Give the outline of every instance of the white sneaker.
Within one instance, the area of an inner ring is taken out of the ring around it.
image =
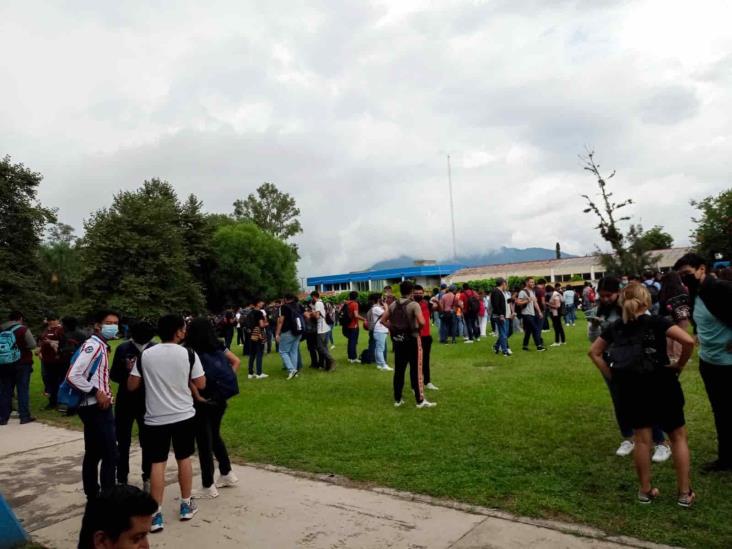
[[[463,337],[464,341],[469,341],[469,338],[467,337]]]
[[[331,345],[330,348],[331,350],[335,349],[335,345]]]
[[[248,374],[248,379],[257,379],[257,375],[253,374]]]
[[[218,497],[219,493],[215,484],[212,484],[211,486],[203,488],[194,492],[191,497],[195,499],[214,499]]]
[[[294,378],[298,375],[298,372],[296,370],[294,371],[289,372],[288,377],[285,379],[290,380]]]
[[[562,346],[561,345],[561,343],[553,343],[549,346],[554,347]]]
[[[358,364],[361,364],[361,360],[359,359],[355,359],[351,362]]]
[[[257,379],[265,379],[269,377],[267,374],[263,373],[257,376],[256,375]]]
[[[666,461],[671,457],[672,453],[670,447],[665,444],[659,444],[655,446],[652,458],[653,463],[662,463]]]
[[[479,338],[478,338],[474,341],[479,342],[482,340]]]
[[[383,368],[384,371],[393,371],[393,370],[390,366],[386,365]]]
[[[226,475],[221,475],[216,483],[216,486],[221,487],[232,487],[238,484],[239,480],[232,470]]]
[[[420,409],[436,407],[437,403],[431,402],[430,402],[425,399],[420,403],[415,406]]]
[[[634,448],[634,442],[630,440],[624,440],[621,444],[616,451],[616,455],[620,457],[625,457],[629,455],[633,452]]]
[[[508,348],[506,353],[509,357],[510,356],[512,355],[512,351],[509,349]]]
[[[426,384],[425,387],[426,388],[432,390],[439,390],[437,386],[430,382],[431,383]]]
[[[401,407],[404,403],[404,401],[402,400],[399,401],[394,403],[394,407]]]
[[[474,343],[474,341],[469,339],[465,340],[464,339],[464,343],[468,344],[469,342],[470,344]]]

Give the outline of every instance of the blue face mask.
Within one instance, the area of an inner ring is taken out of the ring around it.
[[[101,331],[101,335],[107,340],[115,338],[118,332],[118,325],[104,324],[106,325],[102,325]]]

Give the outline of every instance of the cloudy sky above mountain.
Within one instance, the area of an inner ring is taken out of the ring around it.
[[[109,204],[115,191],[134,188],[153,176],[169,180],[181,194],[196,193],[211,212],[230,212],[232,202],[268,180],[295,196],[302,212],[300,276],[355,270],[400,254],[421,257],[449,257],[451,250],[446,154],[452,157],[458,254],[479,253],[504,245],[553,247],[558,240],[568,253],[590,253],[599,239],[579,194],[595,191],[594,180],[583,171],[577,154],[593,146],[603,167],[616,168],[615,193],[636,199],[631,214],[646,227],[661,223],[681,245],[687,243],[694,212],[688,201],[728,188],[732,162],[732,35],[728,28],[732,10],[724,1],[467,1],[253,2],[208,0],[204,2],[127,1],[123,2],[6,0],[0,4],[0,106],[0,151],[44,174],[41,201],[60,210],[60,219],[80,230],[90,211]]]

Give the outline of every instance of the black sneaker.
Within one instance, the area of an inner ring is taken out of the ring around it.
[[[542,352],[547,350],[546,347],[540,346],[541,347],[537,347],[537,351]]]
[[[20,424],[24,424],[31,423],[36,421],[36,418],[34,417],[29,417],[20,420]]]
[[[525,351],[530,351],[529,347],[524,346],[523,348],[522,346],[522,350]]]
[[[496,355],[500,354],[500,349],[496,347],[493,348],[493,349]]]

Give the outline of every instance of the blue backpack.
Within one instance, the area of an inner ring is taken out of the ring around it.
[[[20,323],[0,332],[0,365],[6,365],[16,363],[21,357],[21,352],[16,340],[15,333],[22,325]]]
[[[64,379],[57,393],[57,401],[59,405],[66,406],[68,410],[74,410],[79,407],[84,394],[71,384],[68,379]],[[95,374],[102,360],[102,356],[100,353],[92,364],[87,378],[88,382]],[[71,368],[84,347],[82,344],[72,356],[69,369]]]

